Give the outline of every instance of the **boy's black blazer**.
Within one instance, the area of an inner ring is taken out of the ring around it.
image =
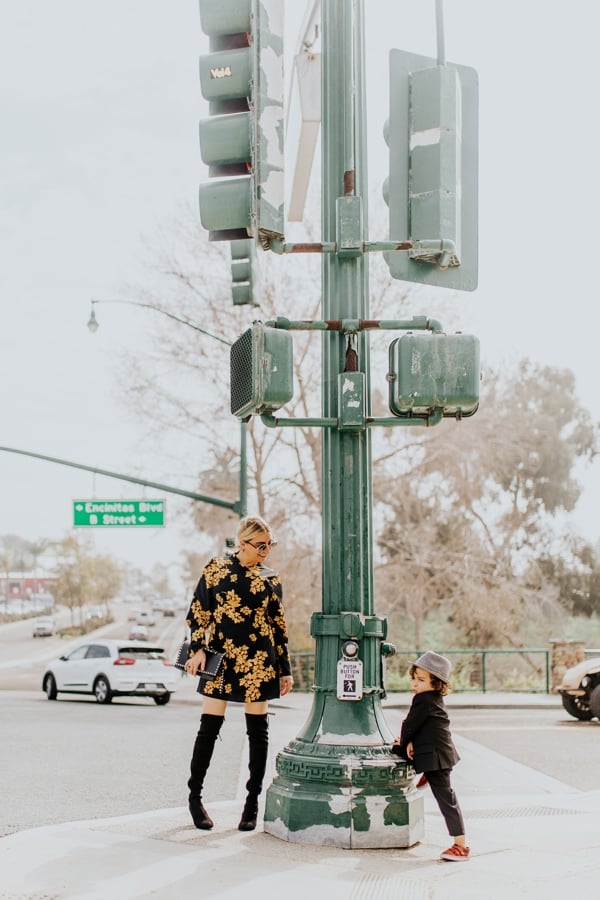
[[[452,740],[449,721],[442,695],[436,691],[428,691],[414,695],[408,714],[402,723],[400,741],[397,751],[399,755],[407,759],[406,750],[407,744],[412,741],[414,750],[412,764],[416,772],[425,772],[452,768],[460,759]]]

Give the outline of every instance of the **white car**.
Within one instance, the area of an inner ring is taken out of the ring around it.
[[[155,616],[151,611],[145,610],[140,610],[137,615],[137,619],[136,620],[138,625],[144,625],[150,627],[156,626],[156,620]]]
[[[178,683],[179,673],[166,657],[163,647],[142,642],[123,639],[107,639],[103,640],[91,640],[48,664],[42,679],[42,688],[49,700],[56,700],[58,693],[93,694],[99,704],[107,704],[116,696],[135,696],[152,697],[157,706],[167,704]]]
[[[36,619],[33,625],[32,636],[34,637],[52,636],[55,632],[55,624],[53,616],[44,616]]]
[[[134,624],[130,628],[128,637],[130,641],[132,640],[143,641],[147,641],[150,639],[150,635],[148,627],[144,625]]]

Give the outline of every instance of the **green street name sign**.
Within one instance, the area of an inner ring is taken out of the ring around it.
[[[165,506],[165,500],[74,500],[73,505],[73,525],[78,527],[121,526],[164,526]]]

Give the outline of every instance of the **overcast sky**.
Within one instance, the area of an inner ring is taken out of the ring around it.
[[[86,330],[90,298],[126,297],[126,285],[142,277],[143,237],[153,235],[185,204],[195,204],[200,176],[197,121],[206,111],[198,86],[197,58],[206,48],[194,0],[0,0],[0,90],[2,147],[0,225],[0,312],[1,444],[133,474],[143,431],[119,403],[119,361],[126,353],[140,353],[140,310],[106,306],[97,310],[103,326],[95,337]],[[567,6],[557,0],[445,0],[446,58],[478,70],[480,85],[480,280],[474,295],[454,295],[461,328],[480,335],[483,359],[495,365],[524,356],[575,371],[579,398],[595,420],[600,418],[595,268],[599,192],[597,169],[597,40],[600,16],[596,0],[576,0]],[[71,530],[73,499],[162,496],[158,493],[62,467],[0,452],[0,534],[11,532],[30,539],[62,536]],[[387,164],[382,129],[387,113],[389,48],[436,56],[434,0],[367,0],[366,9],[370,180],[374,186],[381,181]],[[139,565],[175,561],[186,538],[173,520],[165,529],[94,530],[96,548]],[[598,539],[595,508],[600,479],[597,466],[586,477],[586,491],[572,522],[591,540]],[[295,50],[299,1],[288,0],[294,23],[288,30],[288,51]],[[145,472],[152,480],[173,482],[176,472]]]

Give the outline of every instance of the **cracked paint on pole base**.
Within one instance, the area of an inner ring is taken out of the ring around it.
[[[381,746],[375,758],[364,758],[365,746],[360,749],[360,757],[355,746],[339,747],[314,746],[296,739],[277,758],[277,775],[267,792],[264,826],[265,832],[287,841],[345,848],[408,848],[424,837],[424,802],[413,786],[412,768]]]

